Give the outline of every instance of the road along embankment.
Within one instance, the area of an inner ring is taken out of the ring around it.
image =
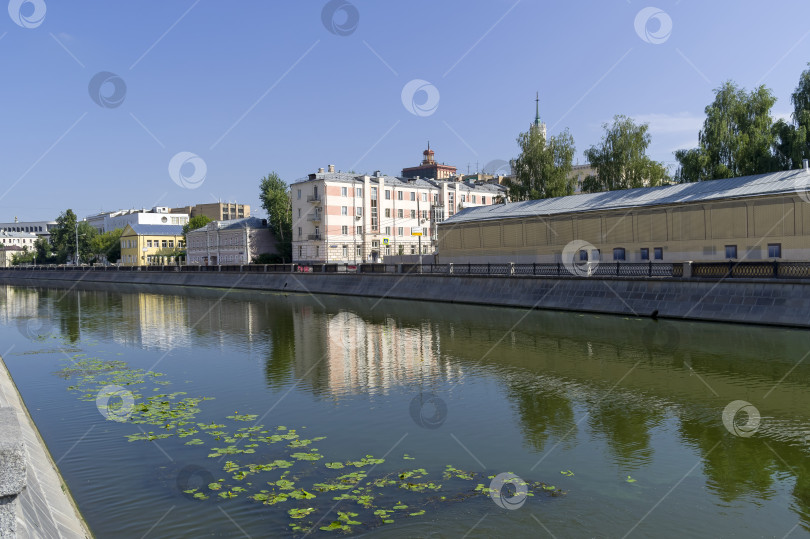
[[[99,283],[214,287],[225,289],[249,289],[295,293],[324,294],[544,309],[634,316],[802,327],[810,327],[810,281],[781,279],[733,279],[704,281],[699,279],[617,277],[561,278],[525,276],[430,275],[420,274],[270,273],[229,271],[184,272],[174,271],[96,271],[0,270],[0,284],[42,286],[57,282],[79,285],[83,282]]]

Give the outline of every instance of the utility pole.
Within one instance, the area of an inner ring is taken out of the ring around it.
[[[75,239],[76,243],[75,258],[75,265],[78,266],[79,264],[79,254],[78,233],[78,219],[75,224]]]

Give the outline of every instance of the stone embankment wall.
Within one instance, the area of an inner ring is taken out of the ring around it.
[[[91,533],[81,517],[44,443],[35,427],[2,359],[0,357],[0,538],[30,539],[41,538],[83,539],[91,537]]]
[[[328,294],[546,309],[637,316],[805,327],[810,327],[810,281],[778,279],[741,279],[711,280],[667,278],[557,278],[521,276],[479,276],[380,274],[260,273],[220,272],[41,271],[0,270],[0,284],[47,285],[48,281],[123,283],[250,289],[296,293]]]

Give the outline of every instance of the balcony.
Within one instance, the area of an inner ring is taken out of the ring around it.
[[[322,235],[320,234],[308,234],[307,237],[308,240],[314,240],[319,241],[322,239]]]
[[[320,222],[322,220],[322,216],[319,212],[311,215],[306,216],[308,221],[316,222]]]
[[[317,194],[313,195],[308,195],[306,200],[309,202],[319,204],[322,200],[321,195]]]

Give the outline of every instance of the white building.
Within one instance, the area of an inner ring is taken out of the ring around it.
[[[16,246],[25,249],[32,250],[38,237],[35,233],[25,232],[13,232],[2,230],[0,230],[0,244],[4,247]]]
[[[382,260],[385,256],[419,254],[420,244],[422,253],[433,253],[437,244],[436,224],[451,216],[464,207],[488,205],[498,202],[505,194],[505,188],[496,184],[386,176],[376,172],[371,176],[336,172],[331,164],[326,172],[321,169],[304,180],[291,184],[293,220],[292,256],[294,261],[355,263]]]
[[[84,219],[100,233],[104,233],[117,229],[123,229],[128,225],[184,225],[188,223],[189,219],[188,213],[171,213],[170,208],[166,207],[155,207],[150,210],[142,209],[119,210],[114,212],[105,212],[87,217]]]
[[[57,224],[56,221],[30,221],[20,222],[15,219],[15,222],[4,223],[0,223],[0,232],[17,232],[32,233],[44,237],[50,241],[51,231]]]
[[[192,265],[218,265],[249,264],[253,258],[261,254],[272,254],[277,252],[275,238],[266,221],[255,217],[224,221],[216,221],[209,223],[204,227],[188,232],[186,236],[187,264]]]

